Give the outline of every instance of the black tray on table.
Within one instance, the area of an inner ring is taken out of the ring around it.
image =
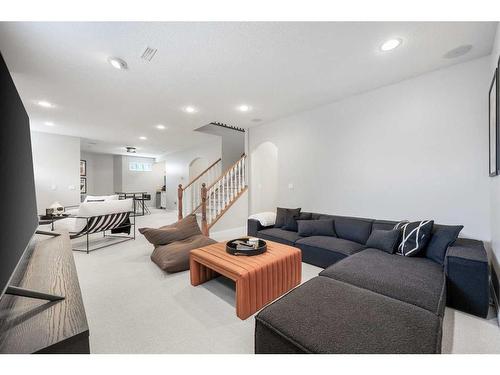
[[[239,238],[226,242],[226,252],[232,255],[241,256],[252,256],[261,254],[267,251],[267,243],[263,240],[259,239],[258,246],[256,249],[248,249],[250,250],[242,249],[237,249],[237,241],[241,241],[246,242],[249,238]]]

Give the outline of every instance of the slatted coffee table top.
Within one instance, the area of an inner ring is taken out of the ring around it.
[[[217,266],[237,276],[241,277],[253,271],[272,265],[277,267],[276,272],[283,272],[287,269],[289,275],[292,280],[297,278],[300,274],[300,270],[297,271],[297,264],[294,260],[298,255],[301,256],[301,251],[294,247],[266,240],[267,246],[267,250],[265,253],[253,256],[237,256],[226,253],[226,242],[222,242],[197,249],[191,251],[191,255],[204,261]]]

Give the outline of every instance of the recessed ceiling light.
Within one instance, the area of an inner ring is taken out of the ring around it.
[[[47,108],[53,108],[54,106],[53,104],[47,101],[43,100],[39,101],[38,100],[37,104],[42,107]]]
[[[238,105],[237,109],[242,112],[247,112],[252,108],[249,106],[244,104],[239,106]]]
[[[401,39],[397,38],[393,39],[390,39],[385,42],[381,45],[380,49],[385,52],[385,51],[389,51],[394,49],[401,45],[402,41]]]
[[[156,124],[156,128],[161,130],[165,130],[166,128],[166,126],[162,124],[158,124],[157,126]]]
[[[50,121],[46,121],[45,120],[44,125],[51,127],[54,126],[54,123]]]
[[[147,137],[143,136],[140,136],[139,139],[142,140],[147,140]]]
[[[110,57],[108,60],[109,63],[115,68],[120,70],[124,70],[128,68],[127,63],[122,59],[115,57]]]
[[[191,106],[186,106],[185,108],[184,106],[184,111],[187,113],[193,113],[197,112],[197,109],[195,107]]]

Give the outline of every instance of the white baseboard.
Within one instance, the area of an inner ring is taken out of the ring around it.
[[[237,238],[246,236],[246,227],[242,226],[244,227],[241,227],[233,228],[221,231],[210,233],[209,237],[215,240],[220,241],[225,241]]]

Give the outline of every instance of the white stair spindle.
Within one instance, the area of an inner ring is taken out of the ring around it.
[[[241,160],[239,160],[237,164],[237,193],[241,192],[240,191],[241,185],[241,181],[240,170]]]
[[[217,216],[221,211],[221,182],[219,179],[218,184],[218,199],[217,206],[218,204]]]
[[[225,199],[225,206],[227,206],[229,204],[230,200],[230,185],[229,174],[226,174],[225,179],[226,188]]]
[[[242,168],[243,183],[244,188],[246,185],[245,167],[245,165],[246,158],[245,156],[242,160],[243,170]]]
[[[210,190],[207,192],[209,204],[209,211],[208,218],[209,223],[213,222],[212,221],[213,215],[212,209],[213,211],[213,199],[211,197],[211,190]]]

